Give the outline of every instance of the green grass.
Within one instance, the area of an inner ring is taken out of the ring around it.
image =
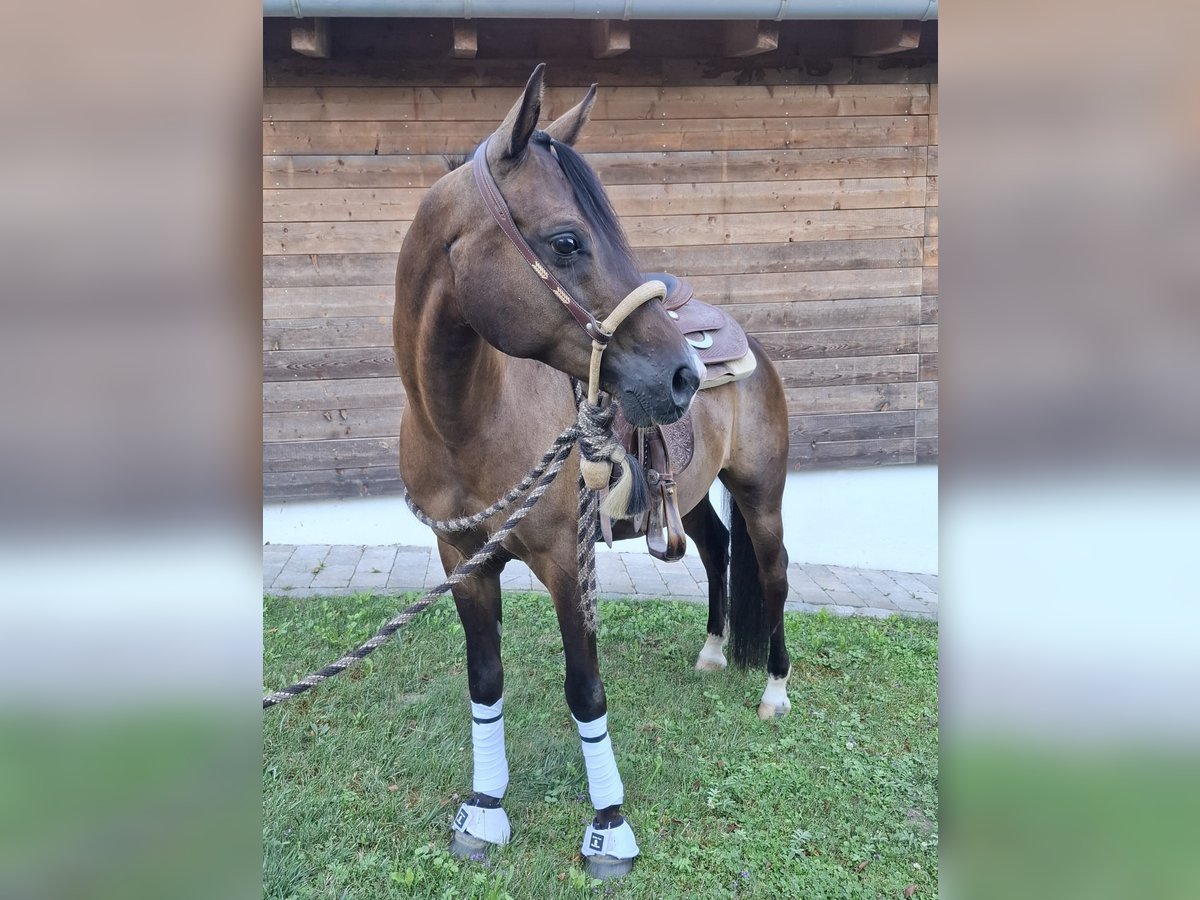
[[[511,782],[504,802],[514,828],[513,842],[482,863],[460,862],[447,854],[450,820],[471,783],[470,738],[463,639],[452,603],[444,600],[359,667],[302,697],[264,713],[264,896],[270,898],[501,897],[898,898],[913,884],[918,898],[937,894],[937,631],[934,623],[789,614],[786,625],[793,664],[790,717],[763,724],[755,715],[766,673],[695,673],[691,667],[704,638],[706,610],[696,605],[660,602],[602,602],[599,642],[613,741],[625,786],[627,813],[643,851],[631,877],[602,885],[584,877],[578,850],[591,811],[578,738],[562,693],[563,655],[554,612],[546,596],[513,594],[505,597],[505,715]],[[264,688],[287,685],[369,635],[408,600],[364,595],[338,599],[266,599]]]

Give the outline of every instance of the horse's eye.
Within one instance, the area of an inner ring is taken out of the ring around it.
[[[552,249],[558,254],[562,256],[569,256],[579,251],[580,247],[579,243],[573,234],[562,234],[553,238],[551,242]]]

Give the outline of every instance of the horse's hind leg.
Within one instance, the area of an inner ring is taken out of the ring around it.
[[[791,705],[786,693],[791,664],[784,635],[784,607],[788,592],[787,576],[788,556],[782,540],[782,477],[778,484],[740,483],[731,476],[725,480],[733,499],[731,508],[730,651],[736,664],[742,667],[761,664],[765,659],[768,677],[758,710],[759,717],[764,720],[788,715]]]
[[[460,856],[477,856],[486,852],[491,844],[507,844],[512,834],[509,821],[501,803],[509,778],[504,741],[503,704],[503,671],[500,652],[501,634],[501,601],[500,574],[505,561],[498,561],[476,571],[475,575],[453,588],[453,596],[465,634],[473,753],[473,793],[461,806],[453,822],[451,851]],[[439,550],[447,574],[465,557],[454,547],[439,540]]]
[[[696,548],[705,570],[708,583],[709,609],[706,640],[695,663],[695,668],[700,671],[718,671],[726,668],[727,661],[723,651],[726,639],[726,608],[730,534],[707,496],[682,519],[684,528]]]

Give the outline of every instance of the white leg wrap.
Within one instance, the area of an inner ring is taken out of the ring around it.
[[[621,859],[628,859],[638,856],[640,851],[633,832],[627,821],[623,821],[619,825],[606,829],[597,829],[590,823],[585,833],[581,854],[585,857],[597,855],[606,855]]]
[[[475,792],[498,798],[503,797],[509,780],[509,775],[504,742],[504,724],[502,716],[502,697],[491,706],[471,702],[473,759],[474,765],[473,788]]]
[[[589,791],[593,806],[598,810],[623,802],[623,786],[617,767],[607,728],[607,714],[593,721],[585,723],[575,720],[580,734],[583,754],[588,777]]]
[[[723,649],[725,642],[724,638],[709,634],[696,662],[696,668],[700,670],[718,670],[726,668],[727,662]]]
[[[507,844],[511,838],[511,826],[505,810],[501,807],[490,809],[464,804],[460,808],[453,822],[453,829],[464,832],[493,844]]]

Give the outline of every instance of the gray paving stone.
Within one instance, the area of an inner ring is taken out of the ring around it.
[[[348,587],[350,580],[354,573],[354,567],[350,565],[326,565],[321,571],[314,576],[310,584],[311,588],[344,587]]]
[[[935,575],[924,574],[920,573],[913,573],[914,577],[926,585],[928,589],[936,593],[939,592],[939,577]]]
[[[931,608],[929,604],[924,601],[911,597],[896,598],[896,605],[902,610],[909,612],[931,612]]]
[[[855,596],[859,602],[850,605],[875,607],[880,608],[891,608],[893,604],[892,600],[882,592],[858,570],[840,567],[829,566],[831,573],[843,583]]]
[[[909,593],[893,579],[885,573],[879,570],[859,569],[858,574],[865,579],[879,591],[886,596]]]
[[[885,575],[897,583],[900,587],[909,592],[926,591],[929,589],[928,585],[921,581],[913,574],[891,570],[882,570]]]
[[[822,589],[826,591],[847,591],[848,589],[832,571],[828,566],[805,564],[801,569]]]
[[[338,566],[347,565],[353,568],[357,565],[363,554],[364,548],[359,545],[332,545],[324,561],[327,566]]]
[[[883,619],[889,618],[897,614],[894,610],[874,608],[870,607],[856,609],[855,615],[861,617],[865,617]]]
[[[295,545],[285,544],[281,544],[275,545],[269,544],[263,546],[263,557],[264,563],[268,561],[282,563],[287,561],[296,549]]]

